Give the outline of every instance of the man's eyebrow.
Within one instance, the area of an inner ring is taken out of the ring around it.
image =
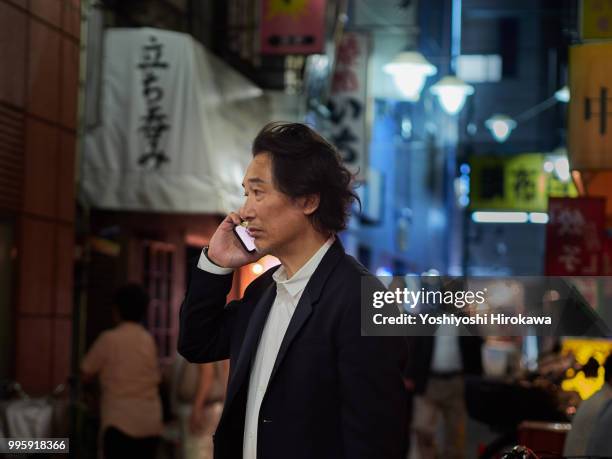
[[[247,181],[251,184],[265,184],[266,182],[266,181],[260,178],[256,177],[252,178],[249,178]],[[244,183],[242,183],[242,187],[244,188],[245,187]]]

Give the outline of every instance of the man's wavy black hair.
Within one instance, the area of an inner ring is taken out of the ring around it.
[[[263,153],[270,153],[272,162],[272,174],[275,187],[280,191],[293,199],[317,193],[320,197],[320,202],[316,211],[308,217],[314,228],[323,233],[334,233],[346,229],[351,205],[355,200],[361,205],[359,198],[353,189],[354,177],[344,165],[336,148],[307,125],[299,123],[273,122],[263,127],[253,142],[252,151],[253,156]]]

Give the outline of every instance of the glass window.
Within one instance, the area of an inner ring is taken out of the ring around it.
[[[501,81],[502,77],[502,59],[500,55],[495,54],[491,55],[462,55],[457,58],[457,76],[464,81],[468,83],[473,83],[496,82]]]

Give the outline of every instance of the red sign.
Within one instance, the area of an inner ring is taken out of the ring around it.
[[[547,226],[546,253],[546,274],[561,276],[593,276],[602,274],[603,263],[605,220],[605,198],[578,197],[580,198],[550,198],[548,210],[550,220]]]
[[[368,62],[370,47],[369,36],[363,33],[351,32],[345,32],[339,44],[336,57],[336,65],[333,77],[331,95],[328,105],[330,112],[329,138],[337,147],[346,166],[354,173],[360,174],[360,178],[365,178],[364,175],[367,170],[367,148],[368,144],[367,119],[367,90]]]
[[[603,246],[604,248],[602,258],[602,276],[612,276],[612,238],[607,234],[604,238],[604,242]],[[612,289],[611,291],[610,296],[612,296]],[[612,284],[609,286],[612,288]]]
[[[325,9],[326,4],[325,0],[261,0],[262,9],[260,33],[261,41],[261,54],[314,54],[323,52],[324,39]]]

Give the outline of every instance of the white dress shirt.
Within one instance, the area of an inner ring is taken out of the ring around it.
[[[268,316],[260,339],[250,375],[246,410],[245,425],[243,441],[243,459],[257,459],[257,438],[260,407],[265,394],[275,361],[283,339],[291,319],[303,292],[310,278],[320,263],[325,254],[334,242],[333,237],[326,241],[312,257],[288,280],[285,268],[281,265],[273,275],[277,290],[276,296]],[[215,266],[202,252],[197,268],[216,274],[226,274],[232,272],[232,269]]]

